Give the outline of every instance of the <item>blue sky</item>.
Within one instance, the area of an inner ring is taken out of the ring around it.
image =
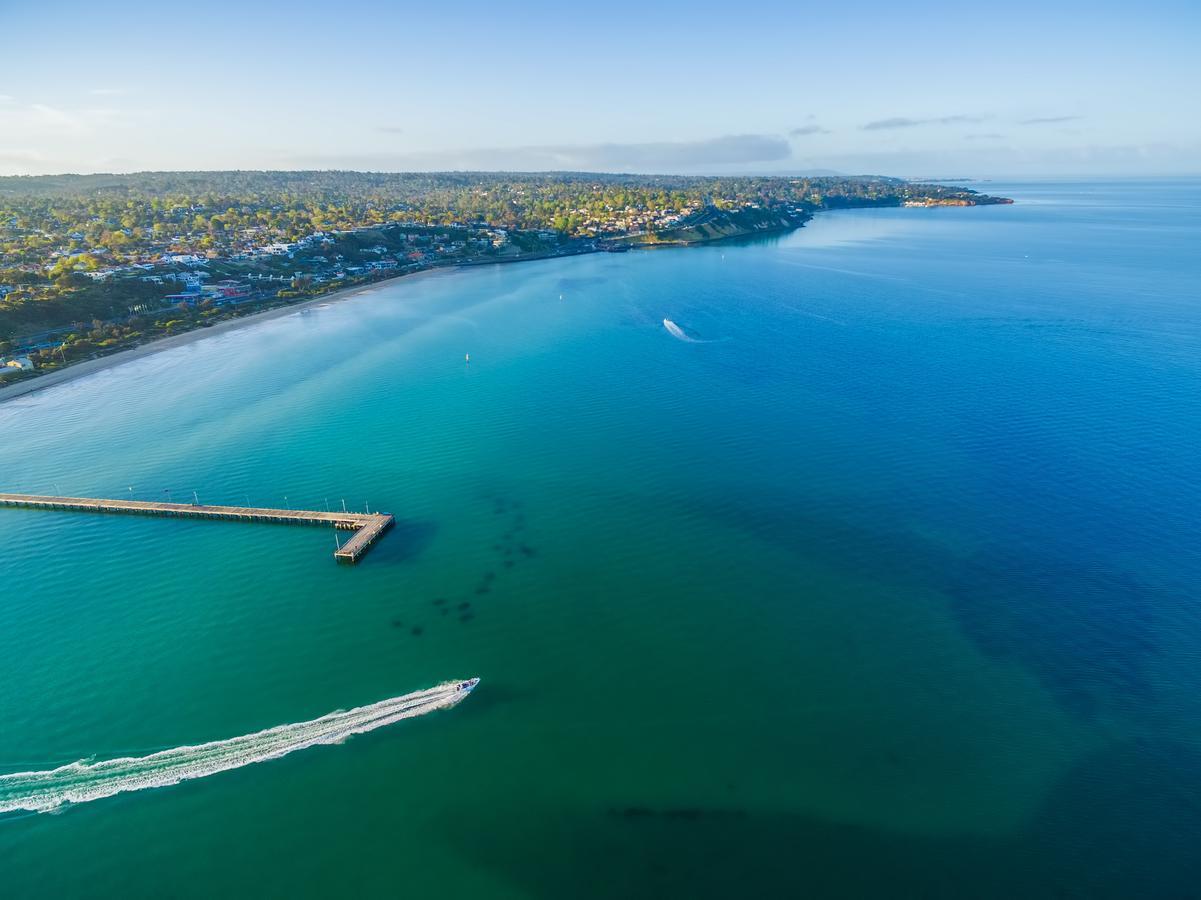
[[[1201,173],[1201,2],[1014,2],[992,5],[878,2],[609,3],[442,3],[214,2],[195,4],[0,1],[0,174],[229,168],[482,169],[570,169],[693,173],[837,171],[922,177]]]

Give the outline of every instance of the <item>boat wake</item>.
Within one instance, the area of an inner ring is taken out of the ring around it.
[[[687,334],[683,329],[670,319],[664,318],[663,323],[664,328],[674,337],[683,342],[700,344],[711,343],[716,341],[695,338]]]
[[[399,721],[457,705],[478,684],[478,678],[463,682],[447,682],[432,688],[345,711],[334,712],[310,721],[277,726],[248,735],[191,746],[183,746],[140,757],[126,757],[97,762],[83,760],[49,770],[0,775],[0,813],[53,811],[69,804],[83,803],[125,792],[162,787],[277,758],[311,746],[340,743],[352,735],[371,731]]]

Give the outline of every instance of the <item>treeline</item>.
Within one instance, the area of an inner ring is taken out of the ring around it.
[[[586,173],[372,173],[329,171],[285,172],[230,171],[0,177],[0,339],[74,322],[116,317],[133,306],[155,302],[173,289],[136,278],[130,264],[153,265],[159,272],[164,254],[198,255],[224,263],[277,242],[291,243],[319,232],[339,235],[324,262],[309,264],[310,270],[349,265],[359,256],[340,245],[356,231],[394,227],[470,225],[486,238],[488,229],[505,229],[518,247],[535,232],[557,232],[553,240],[571,242],[634,233],[651,236],[710,219],[715,210],[778,210],[787,215],[827,208],[898,205],[911,200],[997,202],[966,189],[876,177],[731,177],[653,176]],[[375,230],[363,239],[388,244]],[[102,279],[115,270],[124,273],[112,281]]]
[[[553,229],[574,237],[587,232],[590,223],[605,222],[619,211],[673,213],[709,204],[726,207],[755,203],[792,203],[811,207],[898,203],[915,196],[938,198],[972,195],[971,191],[934,185],[913,185],[891,178],[726,178],[556,173],[472,173],[232,172],[0,177],[0,246],[0,251],[8,254],[56,248],[102,249],[119,256],[156,242],[186,239],[189,251],[217,248],[244,233],[288,241],[315,232],[401,222],[448,224],[471,221],[512,229]]]

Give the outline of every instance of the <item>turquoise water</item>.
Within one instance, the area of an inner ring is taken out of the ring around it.
[[[1200,186],[1198,182],[990,184],[1020,202],[1011,207],[833,212],[786,236],[737,244],[573,258],[410,278],[343,302],[220,335],[0,405],[0,490],[157,499],[318,508],[341,505],[392,511],[399,523],[356,568],[333,563],[334,535],[315,529],[0,510],[0,774],[231,738],[478,674],[484,683],[459,707],[219,775],[0,822],[0,876],[6,896],[388,895],[457,897],[876,896],[1188,896],[1201,876],[1201,596],[1201,461]],[[695,341],[672,337],[665,316]]]

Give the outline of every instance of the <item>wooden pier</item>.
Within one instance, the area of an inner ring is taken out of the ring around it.
[[[319,526],[355,532],[333,554],[338,561],[355,563],[394,522],[394,517],[388,513],[322,512],[318,511],[154,502],[146,501],[64,497],[0,493],[0,506],[44,509],[131,514]]]

